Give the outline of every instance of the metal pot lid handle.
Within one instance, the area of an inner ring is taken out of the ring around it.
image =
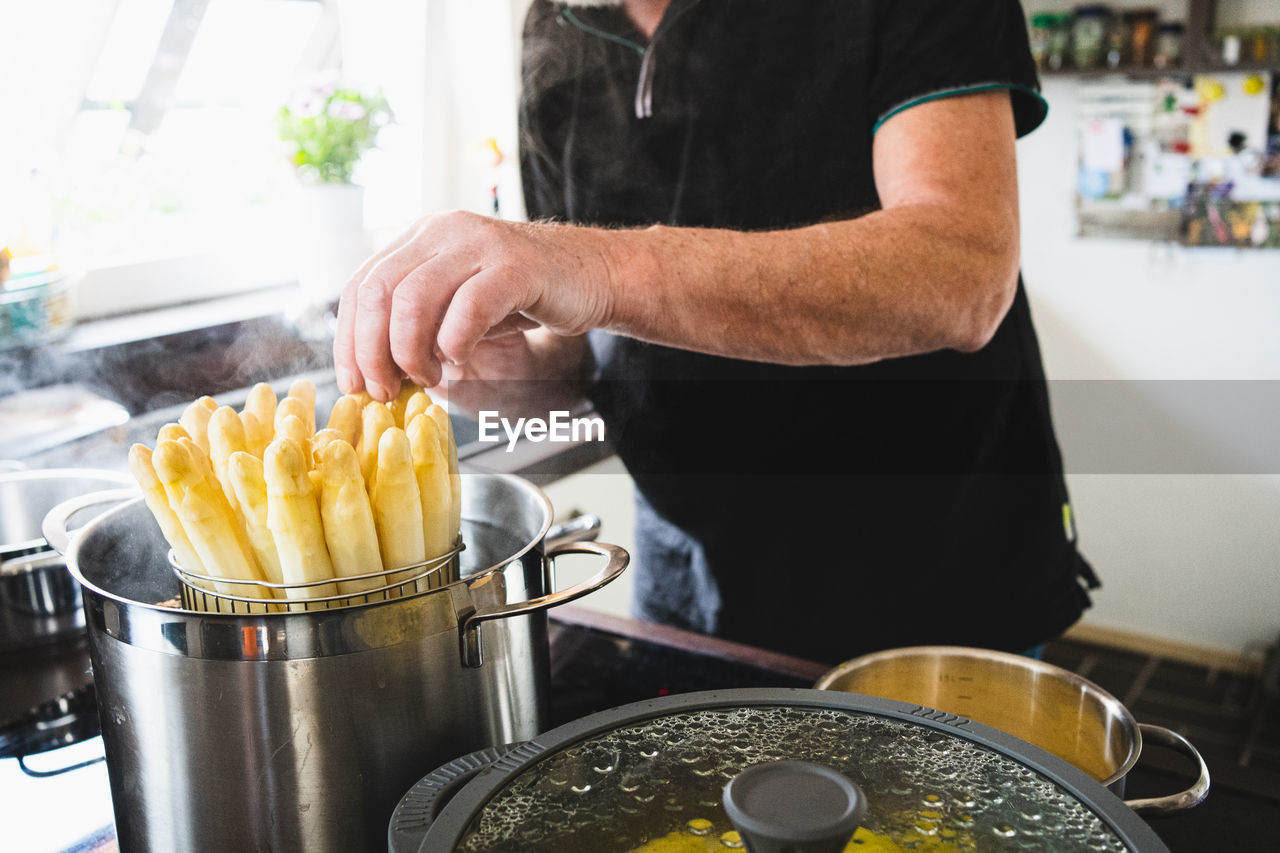
[[[460,619],[462,662],[467,667],[479,667],[482,662],[479,626],[485,621],[532,613],[575,600],[600,588],[617,578],[628,565],[630,557],[626,550],[611,544],[583,541],[576,541],[553,546],[545,553],[548,560],[564,554],[592,554],[605,558],[606,564],[595,574],[574,586],[516,603],[485,609],[476,609]]]
[[[119,503],[136,498],[140,495],[139,489],[116,489],[90,493],[69,499],[53,507],[46,515],[42,524],[42,532],[49,545],[61,554],[65,555],[70,545],[72,533],[68,528],[68,523],[73,516],[89,508],[105,504]]]
[[[1125,804],[1138,814],[1149,816],[1160,816],[1178,813],[1199,805],[1207,796],[1210,786],[1210,774],[1206,763],[1196,748],[1183,736],[1167,728],[1149,724],[1139,724],[1144,744],[1155,743],[1168,747],[1192,759],[1199,767],[1199,777],[1192,786],[1177,794],[1161,797],[1126,800]]]

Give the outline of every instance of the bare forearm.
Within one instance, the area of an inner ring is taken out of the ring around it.
[[[616,235],[610,277],[618,282],[606,324],[613,331],[652,342],[732,357],[790,364],[854,364],[948,348],[971,350],[983,346],[1010,305],[1017,274],[1017,223],[962,222],[944,205],[907,205],[857,218],[788,231],[750,232],[659,227]]]
[[[340,383],[348,393],[366,387],[380,400],[394,397],[403,374],[428,387],[442,377],[573,379],[582,367],[582,341],[560,341],[599,327],[655,343],[733,357],[789,364],[854,364],[947,348],[971,351],[984,345],[1003,317],[1015,290],[1018,262],[1018,222],[1013,117],[1006,92],[943,99],[907,109],[887,120],[874,137],[876,188],[885,209],[856,219],[769,233],[661,227],[633,230],[505,222],[462,212],[426,216],[362,266],[343,291],[334,352]]]

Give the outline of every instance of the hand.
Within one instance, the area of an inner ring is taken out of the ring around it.
[[[548,412],[556,409],[573,410],[583,401],[593,362],[585,336],[563,337],[541,328],[482,340],[464,365],[443,364],[443,381],[437,386],[429,389],[433,397],[445,399],[474,418],[481,409],[499,410],[505,417],[547,417]]]
[[[443,377],[441,362],[465,367],[481,343],[541,326],[558,335],[579,335],[606,322],[609,315],[608,232],[566,225],[514,223],[463,212],[426,216],[362,266],[342,291],[334,353],[339,386],[348,394],[364,389],[379,400],[393,399],[404,375],[426,388],[437,385]]]

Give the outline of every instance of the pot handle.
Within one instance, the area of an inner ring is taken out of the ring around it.
[[[53,507],[46,515],[42,523],[42,533],[48,544],[65,557],[72,534],[68,527],[68,523],[73,516],[91,507],[112,503],[118,503],[139,497],[140,493],[138,489],[117,489],[100,491],[78,496],[67,500]]]
[[[596,539],[602,527],[602,521],[599,516],[587,513],[575,516],[567,521],[549,528],[544,538],[544,546],[549,550],[553,550],[558,546],[562,544]]]
[[[1144,744],[1155,743],[1172,749],[1192,759],[1199,766],[1199,778],[1191,787],[1177,794],[1162,797],[1126,800],[1125,804],[1138,814],[1153,816],[1169,815],[1187,810],[1200,804],[1207,796],[1210,786],[1210,775],[1206,763],[1196,748],[1183,736],[1165,727],[1147,724],[1139,724]]]
[[[627,550],[611,544],[583,541],[555,545],[546,551],[546,559],[551,560],[562,554],[592,554],[605,558],[606,563],[597,573],[579,584],[520,602],[483,610],[475,609],[460,620],[461,648],[463,665],[477,668],[482,662],[479,626],[485,621],[532,613],[575,600],[600,588],[617,578],[628,565],[630,557]]]

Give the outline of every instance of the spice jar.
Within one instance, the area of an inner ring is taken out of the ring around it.
[[[1155,53],[1153,63],[1158,68],[1168,68],[1175,67],[1180,64],[1185,27],[1181,22],[1171,21],[1159,22],[1157,29]]]
[[[1157,13],[1156,9],[1137,9],[1126,12],[1124,18],[1128,33],[1129,63],[1136,67],[1149,67],[1153,65],[1155,53]]]
[[[1239,34],[1228,32],[1222,34],[1220,38],[1221,48],[1221,60],[1224,65],[1233,66],[1239,63],[1241,56],[1241,49],[1242,43]]]
[[[1099,67],[1104,57],[1110,12],[1106,6],[1098,5],[1078,6],[1074,11],[1074,22],[1072,30],[1072,57],[1077,68],[1086,69]]]
[[[1060,13],[1052,16],[1053,22],[1049,34],[1049,43],[1047,57],[1048,69],[1053,70],[1059,70],[1067,66],[1070,50],[1072,19],[1070,13]]]
[[[1117,69],[1129,63],[1130,45],[1130,23],[1126,14],[1112,20],[1106,35],[1106,51],[1105,64],[1110,69]]]
[[[1052,31],[1056,16],[1050,13],[1035,14],[1031,19],[1029,30],[1029,40],[1031,53],[1037,69],[1044,70],[1048,68],[1048,55]]]

